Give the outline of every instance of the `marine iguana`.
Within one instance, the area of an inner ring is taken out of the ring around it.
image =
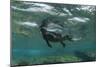
[[[62,25],[59,25],[59,24],[55,24],[55,22],[57,22],[57,20],[55,21],[50,20],[50,19],[48,20],[48,18],[42,21],[42,24],[40,25],[40,31],[41,31],[43,38],[46,42],[48,46],[48,47],[52,48],[52,45],[50,44],[50,42],[58,42],[62,44],[63,47],[65,47],[66,45],[63,41],[68,40],[68,41],[73,41],[71,36],[68,35],[62,36],[62,34],[61,33],[57,33],[57,31],[54,31],[52,30],[52,26],[50,26],[51,23],[53,25],[59,28],[59,27],[62,27]],[[51,27],[51,29],[52,31],[50,31],[50,29],[48,29],[48,26]],[[58,30],[60,30],[58,29]],[[54,23],[54,24],[53,23]]]

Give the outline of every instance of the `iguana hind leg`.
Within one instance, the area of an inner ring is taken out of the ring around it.
[[[46,43],[47,43],[48,47],[52,48],[52,46],[49,42],[49,41],[45,39]]]
[[[64,48],[65,48],[66,44],[62,41],[59,43],[61,43]]]

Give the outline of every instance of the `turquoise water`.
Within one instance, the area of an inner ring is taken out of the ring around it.
[[[95,35],[96,37],[95,30],[96,23],[95,14],[95,6],[93,5],[83,5],[59,4],[43,3],[27,2],[23,2],[13,1],[15,2],[11,2],[11,15],[12,21],[11,19],[12,29],[12,65],[16,65],[21,61],[26,60],[30,63],[31,61],[31,64],[35,64],[35,61],[31,59],[38,58],[36,62],[43,64],[39,62],[43,61],[44,60],[40,60],[42,61],[38,60],[42,57],[43,58],[50,56],[70,56],[69,58],[67,57],[66,59],[70,59],[74,61],[94,61],[96,56],[96,44]],[[61,22],[58,22],[64,26],[64,29],[63,34],[69,34],[73,35],[73,42],[67,41],[67,40],[63,42],[67,45],[66,46],[64,49],[61,44],[57,42],[51,42],[53,48],[48,47],[47,44],[43,38],[40,30],[39,27],[42,23],[43,20],[47,18],[48,17],[55,17],[51,19],[55,20],[57,19]],[[71,57],[74,57],[79,58],[79,60],[76,60],[72,59]],[[88,56],[88,58],[85,58],[81,56],[83,53],[83,56]],[[68,61],[67,60],[63,62],[71,62],[70,60]],[[91,59],[89,60],[85,60],[89,58]],[[46,59],[47,61],[51,59]],[[48,63],[50,63],[49,61]],[[93,58],[90,58],[91,57]],[[45,62],[44,63],[45,65]]]

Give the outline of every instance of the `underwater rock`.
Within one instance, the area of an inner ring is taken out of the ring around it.
[[[95,61],[96,59],[95,55],[93,56],[92,57],[93,52],[92,54],[83,52],[81,51],[75,51],[76,58],[77,57],[81,59],[82,59],[83,62],[88,61]]]

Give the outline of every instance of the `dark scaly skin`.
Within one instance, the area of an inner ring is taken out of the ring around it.
[[[72,37],[71,37],[68,35],[62,37],[61,34],[53,32],[48,31],[44,28],[46,27],[48,23],[46,21],[45,19],[40,27],[40,30],[42,34],[43,38],[46,42],[48,46],[48,47],[52,48],[52,44],[51,46],[50,42],[60,42],[61,43],[64,48],[66,45],[63,41],[66,40],[72,41]]]

